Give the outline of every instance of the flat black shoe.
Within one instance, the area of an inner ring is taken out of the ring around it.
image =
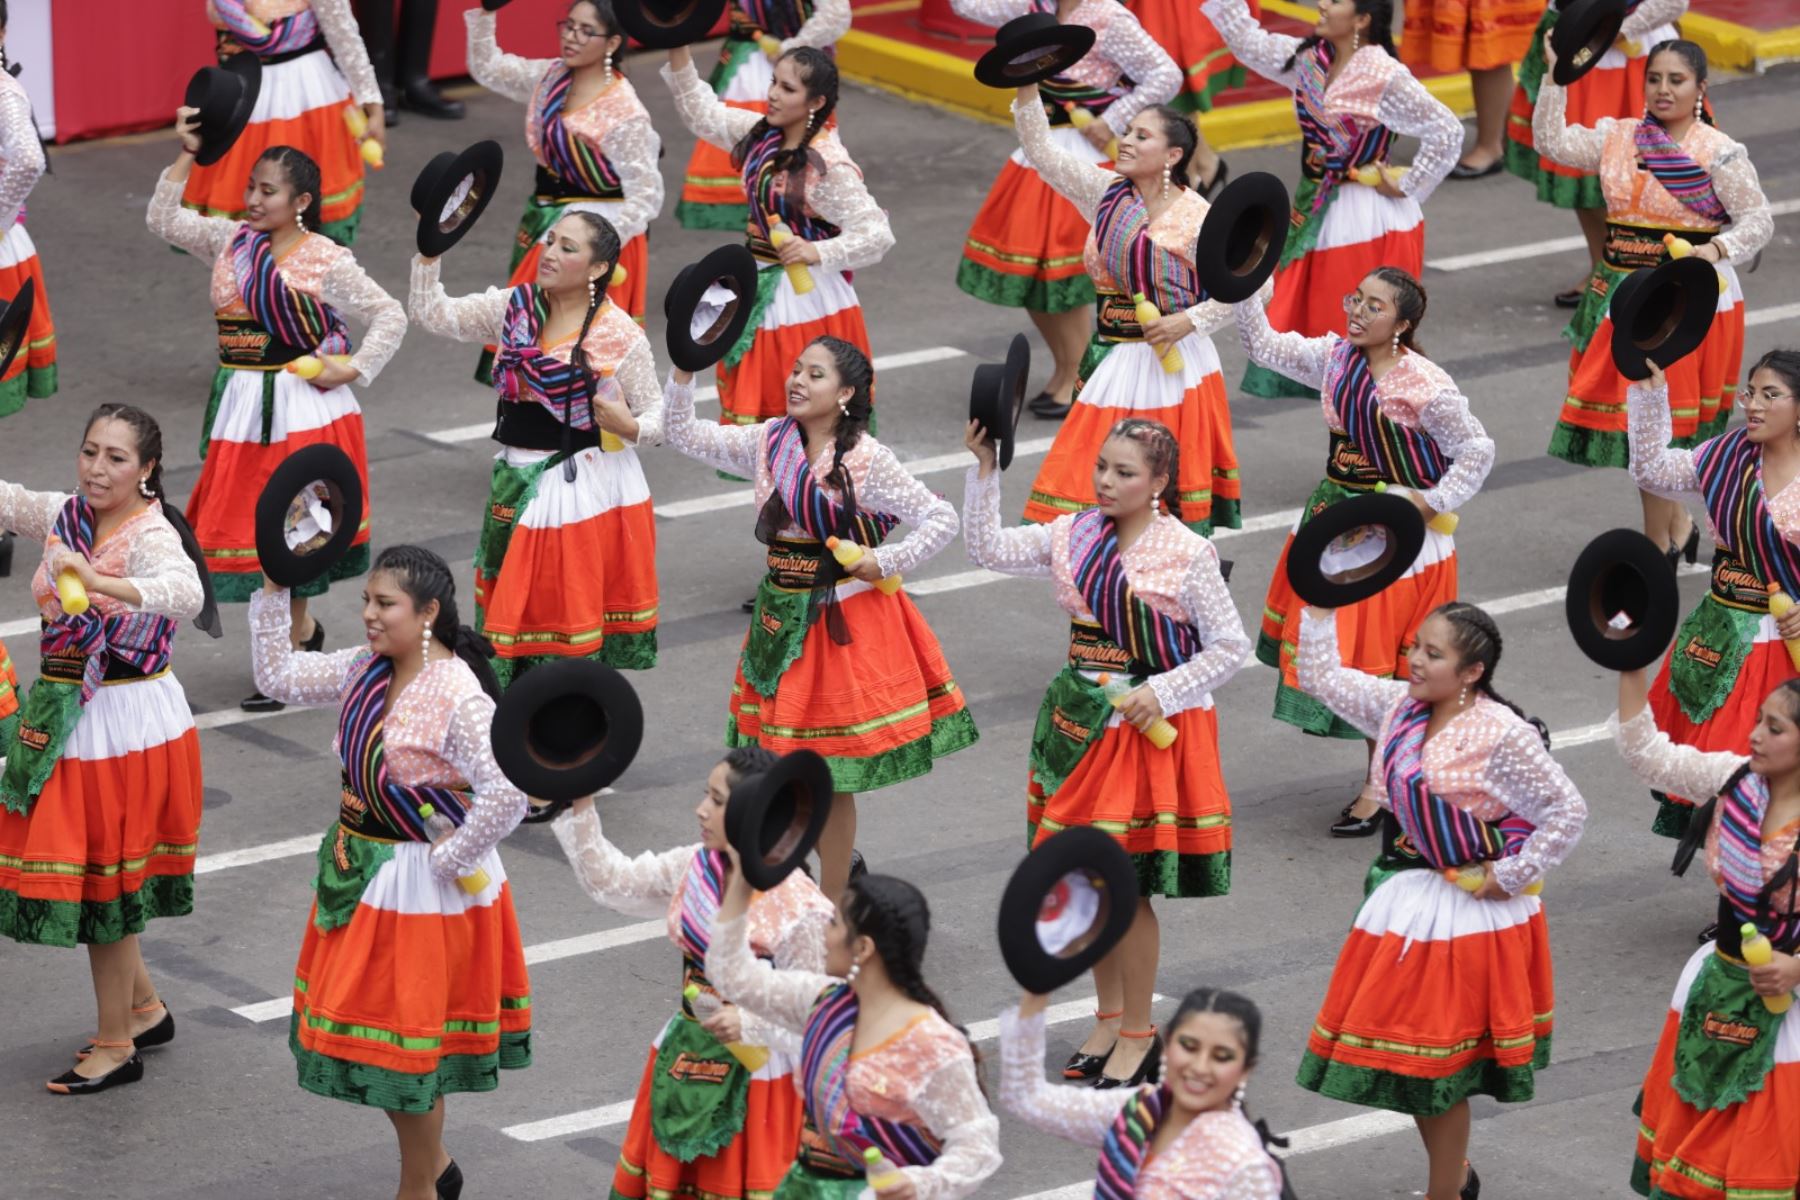
[[[1354,817],[1346,810],[1344,817],[1330,826],[1330,835],[1339,838],[1358,838],[1372,836],[1378,831],[1380,824],[1380,811],[1365,817]]]
[[[442,120],[458,120],[465,116],[465,105],[460,101],[445,98],[428,82],[422,80],[406,83],[401,90],[400,101],[402,108],[430,118]]]
[[[114,1069],[98,1077],[86,1078],[71,1070],[47,1082],[46,1087],[52,1092],[65,1095],[92,1095],[115,1087],[140,1081],[143,1076],[143,1061],[138,1052],[134,1049],[130,1056]]]
[[[1502,158],[1497,157],[1485,167],[1479,168],[1471,167],[1459,161],[1448,173],[1448,178],[1462,180],[1471,180],[1485,178],[1497,173],[1503,168]]]
[[[436,1192],[439,1200],[459,1200],[463,1187],[463,1176],[456,1161],[452,1160],[436,1180]]]
[[[239,706],[242,711],[253,713],[277,712],[282,710],[286,707],[284,703],[273,699],[258,691],[241,701]]]
[[[11,576],[14,548],[14,535],[10,532],[0,533],[0,578]]]
[[[1478,1200],[1480,1192],[1480,1180],[1471,1163],[1467,1167],[1467,1179],[1459,1194],[1462,1200]]]
[[[175,1024],[172,1013],[165,1005],[165,1014],[162,1020],[143,1033],[133,1038],[135,1048],[140,1051],[165,1045],[172,1041],[175,1035]],[[77,1060],[84,1060],[90,1056],[93,1050],[93,1043],[91,1040],[75,1053]]]
[[[757,599],[753,597],[742,602],[740,606],[741,610],[746,613],[754,613]]]
[[[1580,288],[1575,288],[1559,292],[1554,295],[1553,300],[1555,307],[1563,309],[1574,309],[1579,307],[1584,290]]]
[[[1045,391],[1038,394],[1026,402],[1026,407],[1035,414],[1053,413],[1060,411],[1066,411],[1066,406],[1055,401],[1051,393]]]
[[[1092,1086],[1097,1090],[1107,1090],[1124,1087],[1135,1088],[1159,1081],[1162,1053],[1162,1043],[1160,1035],[1154,1035],[1150,1048],[1138,1068],[1129,1079],[1121,1079],[1101,1073],[1096,1077]]]

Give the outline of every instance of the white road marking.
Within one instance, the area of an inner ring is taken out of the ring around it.
[[[1585,248],[1586,242],[1583,236],[1558,238],[1431,260],[1424,264],[1429,269],[1454,272],[1474,269]],[[1800,198],[1772,203],[1770,209],[1772,215],[1781,216],[1800,212]]]
[[[1800,303],[1791,303],[1783,305],[1750,310],[1746,315],[1745,322],[1746,327],[1755,327],[1800,318]]]
[[[197,856],[193,873],[198,875],[270,861],[311,854],[316,851],[323,837],[322,831],[285,840],[235,850]],[[233,714],[248,717],[252,714]]]
[[[260,1023],[289,1016],[293,1010],[293,1002],[290,996],[237,1007],[230,1010],[235,1014],[252,1022]]]

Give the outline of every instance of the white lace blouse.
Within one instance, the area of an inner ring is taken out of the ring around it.
[[[29,194],[46,169],[46,162],[28,97],[23,87],[10,75],[0,71],[0,239],[4,239],[11,231]]]
[[[505,778],[493,756],[490,733],[495,703],[482,689],[472,670],[458,658],[450,656],[430,662],[390,703],[383,730],[388,768],[394,781],[406,785],[473,789],[473,801],[459,830],[430,852],[433,875],[446,883],[470,871],[517,826],[527,810],[526,796]],[[366,646],[329,652],[299,652],[292,648],[289,591],[258,591],[251,596],[249,607],[255,683],[261,693],[289,705],[323,707],[338,703],[357,668],[371,657]]]
[[[1584,800],[1543,743],[1536,729],[1509,709],[1481,694],[1425,743],[1422,756],[1426,781],[1432,792],[1483,821],[1494,821],[1513,812],[1536,826],[1516,853],[1493,864],[1494,877],[1507,892],[1515,896],[1565,859],[1580,837],[1587,811]],[[1370,774],[1377,784],[1393,715],[1407,698],[1408,685],[1399,680],[1377,678],[1342,664],[1337,644],[1335,613],[1321,621],[1309,611],[1303,614],[1296,666],[1300,687],[1377,743]],[[1379,802],[1392,807],[1384,787]]]
[[[141,512],[121,524],[112,535],[97,545],[89,558],[97,572],[123,580],[140,593],[140,603],[134,606],[106,595],[90,595],[94,610],[107,617],[139,612],[156,614],[184,622],[199,615],[204,603],[204,592],[195,563],[188,557],[173,526],[164,518],[161,502],[152,502]],[[52,527],[71,496],[64,493],[34,491],[0,480],[0,530],[12,530],[24,540],[43,544],[43,556],[32,580],[32,594],[41,618],[51,621],[61,614],[60,600],[49,571],[51,553],[63,549],[60,540],[52,541]]]

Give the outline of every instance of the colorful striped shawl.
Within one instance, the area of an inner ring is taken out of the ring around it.
[[[857,996],[848,984],[836,983],[821,992],[803,1031],[799,1083],[805,1109],[814,1129],[825,1139],[833,1153],[852,1165],[863,1163],[863,1151],[873,1144],[895,1166],[926,1166],[935,1161],[943,1144],[926,1129],[861,1114],[851,1107],[848,1095],[848,1072],[858,1010]]]
[[[718,908],[722,898],[727,860],[722,852],[702,850],[694,854],[682,885],[677,942],[686,957],[696,963],[704,963],[707,953]]]
[[[1325,163],[1313,200],[1314,215],[1324,207],[1328,196],[1353,168],[1384,159],[1395,137],[1392,129],[1373,121],[1364,126],[1362,118],[1330,111],[1326,101],[1327,81],[1334,52],[1329,42],[1322,41],[1297,56],[1294,104],[1304,141],[1319,148]]]
[[[834,535],[866,547],[876,547],[899,522],[898,517],[880,511],[850,510],[835,500],[816,482],[796,420],[786,416],[770,421],[765,444],[773,483],[793,523],[809,536],[822,541]]]
[[[177,622],[158,614],[137,612],[104,617],[97,607],[76,616],[62,613],[44,626],[40,645],[43,655],[79,653],[86,656],[79,702],[85,706],[99,687],[111,658],[122,659],[147,675],[162,671],[169,663]],[[69,497],[52,526],[51,536],[72,552],[90,558],[94,548],[95,515],[90,503],[79,494]]]
[[[501,339],[493,365],[492,379],[502,402],[540,404],[567,427],[585,432],[595,427],[592,403],[598,385],[593,374],[544,352],[539,344],[542,326],[548,312],[548,303],[534,284],[521,284],[513,289],[506,308]]]
[[[213,0],[213,6],[221,22],[233,40],[260,57],[265,58],[300,50],[319,40],[321,33],[316,14],[308,7],[288,17],[280,18],[265,27],[247,11],[245,0]]]
[[[1124,568],[1115,522],[1096,509],[1088,509],[1073,516],[1070,537],[1070,554],[1075,582],[1098,623],[1112,640],[1132,658],[1134,675],[1165,672],[1188,661],[1202,650],[1199,632],[1190,624],[1162,614],[1135,595]]]
[[[567,105],[574,75],[566,67],[556,67],[560,74],[544,92],[538,116],[541,130],[540,151],[546,167],[560,179],[579,188],[587,195],[604,196],[620,194],[621,182],[617,172],[605,155],[579,137],[570,129],[567,119]]]
[[[1800,914],[1791,911],[1795,859],[1791,853],[1786,867],[1773,878],[1765,880],[1762,855],[1762,823],[1770,800],[1767,780],[1752,771],[1739,771],[1734,782],[1718,795],[1713,820],[1717,829],[1718,869],[1717,887],[1740,921],[1753,923],[1778,946],[1790,946],[1800,939]],[[1772,895],[1785,885],[1789,890],[1790,911],[1776,912]]]
[[[1096,246],[1108,272],[1127,296],[1142,291],[1165,314],[1183,311],[1205,300],[1205,293],[1192,263],[1158,245],[1149,234],[1151,222],[1147,204],[1132,183],[1122,178],[1108,187],[1097,209],[1093,227]]]
[[[1693,452],[1694,466],[1709,516],[1721,543],[1762,580],[1779,583],[1790,596],[1800,596],[1800,549],[1784,538],[1769,511],[1761,477],[1761,449],[1748,440],[1745,429],[1738,428],[1701,443]]]
[[[1105,1136],[1098,1164],[1095,1183],[1095,1200],[1133,1200],[1138,1177],[1148,1155],[1149,1144],[1172,1095],[1167,1084],[1140,1089],[1122,1108]]]
[[[1339,421],[1354,444],[1388,481],[1415,489],[1431,487],[1441,479],[1450,463],[1432,437],[1422,429],[1412,429],[1391,419],[1381,411],[1377,383],[1361,350],[1347,340],[1340,340],[1333,352],[1335,377],[1332,394]]]
[[[1432,708],[1427,703],[1408,698],[1395,714],[1383,752],[1383,776],[1395,819],[1426,862],[1439,869],[1506,857],[1517,850],[1535,827],[1514,814],[1494,823],[1485,822],[1430,791],[1424,776],[1422,753]]]
[[[807,151],[808,165],[806,171],[797,173],[777,168],[773,160],[782,150],[782,131],[770,128],[748,149],[742,169],[742,181],[749,204],[749,231],[753,237],[769,241],[771,213],[777,214],[792,233],[809,242],[837,237],[842,230],[821,217],[809,213],[806,197],[805,182],[809,173],[825,171],[824,160],[810,146]]]
[[[732,6],[742,18],[742,23],[780,41],[796,36],[804,23],[812,16],[813,6],[806,0],[733,0]]]
[[[1634,139],[1639,158],[1666,191],[1702,220],[1713,226],[1722,226],[1730,220],[1730,215],[1717,195],[1710,172],[1689,155],[1655,117],[1646,114],[1636,127]]]
[[[393,660],[383,656],[372,658],[364,670],[352,681],[344,694],[338,730],[338,742],[345,786],[365,805],[368,819],[382,829],[382,835],[405,841],[431,841],[418,809],[428,803],[459,827],[464,821],[467,799],[464,793],[445,787],[402,785],[391,780],[385,756],[384,728],[386,700],[393,675]]]
[[[240,294],[253,319],[281,344],[311,354],[341,354],[350,352],[351,343],[344,319],[333,307],[285,283],[272,250],[270,235],[242,225],[232,241],[233,268]]]

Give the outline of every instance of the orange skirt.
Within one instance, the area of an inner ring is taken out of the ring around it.
[[[1082,257],[1091,226],[1071,202],[1057,194],[1017,152],[1005,162],[967,236],[957,276],[958,287],[969,295],[994,304],[1042,312],[1063,312],[1094,303],[1096,293]],[[1057,126],[1050,130],[1059,147],[1088,161],[1101,161],[1098,152],[1071,126]]]
[[[851,343],[868,355],[872,353],[862,310],[852,284],[844,274],[814,266],[811,271],[816,286],[806,295],[797,294],[783,269],[768,266],[758,271],[758,305],[761,317],[742,356],[719,362],[716,370],[722,424],[754,425],[786,414],[786,382],[800,353],[818,337],[830,335]]]
[[[1536,896],[1521,896],[1505,901],[1479,901],[1431,869],[1408,869],[1396,872],[1370,892],[1339,955],[1297,1076],[1301,1086],[1335,1099],[1421,1116],[1437,1116],[1471,1095],[1486,1094],[1504,1102],[1530,1100],[1534,1093],[1534,1072],[1548,1065],[1554,1012],[1552,966],[1542,905]]]
[[[202,765],[199,742],[183,689],[171,672],[150,679],[102,685],[86,706],[46,784],[26,815],[0,807],[0,934],[21,942],[63,946],[112,943],[142,931],[150,918],[187,915],[193,908],[193,868],[202,816]]]
[[[1408,0],[1404,7],[1404,28],[1399,47],[1401,61],[1416,70],[1422,67],[1441,73],[1509,67],[1525,56],[1544,6],[1540,0]]]
[[[741,168],[732,164],[730,151],[697,138],[685,170],[676,216],[682,227],[691,229],[745,231],[749,213]],[[708,81],[715,94],[729,107],[761,114],[767,112],[767,95],[773,79],[773,64],[753,41],[727,38],[721,48],[720,57]]]
[[[57,392],[57,364],[55,327],[41,262],[23,222],[18,222],[0,243],[0,303],[10,304],[28,280],[34,284],[35,301],[26,332],[26,344],[18,352],[0,380],[0,418],[19,411],[29,398],[42,399]]]
[[[1169,103],[1185,111],[1210,111],[1216,93],[1243,84],[1246,75],[1243,66],[1236,61],[1209,19],[1199,13],[1197,6],[1174,0],[1130,0],[1128,6],[1150,37],[1174,58],[1183,73],[1183,87]],[[1252,16],[1260,16],[1260,0],[1247,0]]]

